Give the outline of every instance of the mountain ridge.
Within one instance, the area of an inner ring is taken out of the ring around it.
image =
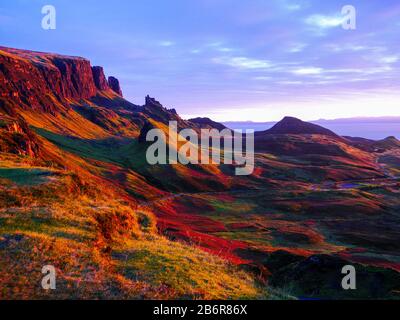
[[[0,243],[0,281],[5,280],[7,289],[15,286],[18,292],[24,292],[22,284],[29,283],[28,298],[44,296],[33,277],[24,277],[40,270],[44,258],[61,270],[58,297],[85,297],[186,298],[234,298],[263,297],[270,292],[266,282],[271,278],[275,284],[290,278],[289,285],[298,283],[291,277],[304,269],[324,266],[337,275],[335,256],[344,257],[346,262],[367,264],[372,278],[375,272],[396,277],[393,270],[400,270],[395,247],[399,240],[397,211],[400,205],[397,176],[400,170],[397,142],[392,138],[385,139],[383,154],[364,149],[324,128],[289,117],[283,119],[273,130],[255,134],[254,172],[248,176],[234,176],[236,163],[150,165],[145,157],[150,143],[145,138],[149,129],[158,128],[168,136],[168,121],[176,121],[179,129],[190,128],[196,131],[220,125],[208,118],[183,120],[174,108],[167,108],[147,94],[143,105],[136,105],[123,98],[116,82],[113,90],[101,67],[92,66],[87,59],[23,52],[18,55],[13,48],[10,53],[0,49],[0,208]],[[384,295],[392,297],[393,281],[385,281]],[[0,290],[0,296],[13,297],[19,293]],[[303,287],[294,287],[296,296],[303,296]],[[359,298],[372,289],[366,288],[356,293]],[[84,281],[88,275],[97,280],[88,284]],[[310,295],[316,292],[312,283],[304,288],[312,288]],[[64,273],[70,286],[64,286]],[[337,293],[341,298],[345,293],[340,289]],[[320,256],[322,251],[331,258]],[[140,292],[131,292],[138,287]]]

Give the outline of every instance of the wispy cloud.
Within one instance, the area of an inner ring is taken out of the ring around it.
[[[329,16],[325,15],[316,14],[310,16],[305,19],[306,24],[310,25],[315,27],[324,29],[337,27],[343,24],[343,23],[346,19],[346,18],[338,14]]]
[[[379,61],[379,62],[387,64],[397,63],[395,62],[399,61],[399,56],[395,55],[390,55],[392,56],[385,56],[380,58]]]
[[[291,11],[297,11],[302,9],[302,5],[299,3],[295,1],[289,0],[278,0],[280,5],[286,10]]]
[[[296,43],[292,44],[288,50],[288,52],[292,53],[296,53],[301,52],[307,47],[307,44],[303,43]]]
[[[200,49],[194,49],[190,50],[190,53],[194,54],[198,54],[202,52],[201,51]]]
[[[276,82],[279,84],[286,85],[300,85],[304,84],[303,82],[298,80],[299,81],[291,80],[282,80],[284,81],[280,81]]]
[[[258,77],[254,77],[253,80],[263,81],[267,81],[268,79],[268,81],[272,79],[271,77],[267,76],[256,76]]]
[[[296,11],[301,9],[301,5],[297,4],[286,4],[285,7],[287,10],[292,11]]]
[[[231,52],[235,50],[233,48],[225,47],[221,47],[217,49],[218,51],[223,52]]]
[[[387,48],[383,46],[381,46],[367,45],[354,43],[352,42],[353,43],[337,44],[333,43],[325,45],[325,46],[329,51],[340,52],[347,52],[345,51],[354,52],[366,51],[373,52],[383,52],[387,50]]]
[[[212,59],[213,63],[221,64],[229,66],[240,69],[257,70],[265,70],[270,68],[273,66],[270,61],[250,58],[244,57],[217,57]]]
[[[306,67],[304,68],[298,68],[293,70],[292,73],[296,75],[315,75],[320,74],[324,71],[323,70],[322,68],[312,67]]]
[[[298,108],[297,101],[303,97],[308,99],[307,103],[318,100],[318,95],[325,94],[331,97],[340,97],[345,90],[362,95],[375,88],[393,88],[398,92],[400,57],[398,40],[400,32],[399,11],[399,0],[373,1],[355,1],[359,23],[357,30],[342,30],[341,25],[345,19],[341,13],[341,8],[346,2],[339,0],[319,1],[313,0],[270,0],[236,1],[228,0],[172,1],[155,0],[159,5],[150,8],[146,1],[119,0],[123,5],[113,6],[107,1],[98,1],[98,12],[106,12],[111,24],[106,26],[93,12],[91,1],[82,2],[79,12],[67,4],[59,8],[65,18],[75,22],[57,30],[57,37],[51,37],[43,42],[43,31],[33,13],[38,12],[34,1],[0,1],[0,31],[2,45],[87,56],[94,61],[101,61],[109,72],[121,78],[127,98],[137,102],[137,97],[144,96],[150,88],[160,100],[177,108],[179,112],[190,114],[202,108],[206,114],[217,109],[218,105],[231,107],[234,102],[240,105],[240,110],[252,99],[262,111],[283,112],[278,108],[268,107],[272,101],[283,101],[289,106],[285,113],[303,113],[303,108]],[[326,109],[318,107],[309,112],[318,117]],[[135,23],[130,23],[133,12],[139,13],[135,18]],[[386,103],[381,100],[379,106],[383,108]],[[20,7],[19,2],[24,2],[24,11]],[[80,30],[80,36],[76,38],[76,30]],[[226,112],[221,114],[221,118],[226,118]],[[122,27],[113,29],[110,25]]]
[[[166,40],[165,41],[161,41],[157,44],[164,47],[168,47],[176,45],[175,44],[175,42]]]

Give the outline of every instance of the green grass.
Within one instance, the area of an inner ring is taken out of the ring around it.
[[[174,296],[170,298],[183,299],[187,298],[192,299],[204,298],[209,299],[256,299],[269,298],[266,288],[258,287],[252,276],[242,271],[218,257],[209,254],[193,247],[160,238],[158,241],[134,241],[129,244],[130,250],[123,249],[114,251],[113,258],[118,260],[119,269],[127,279],[144,281],[162,289],[172,289]]]
[[[119,166],[124,169],[134,171],[146,179],[151,185],[161,189],[175,192],[201,189],[200,183],[205,186],[212,183],[201,178],[189,177],[179,174],[179,170],[175,166],[155,165],[150,165],[146,159],[147,143],[139,143],[138,139],[116,137],[105,139],[94,140],[88,139],[82,139],[75,137],[59,135],[40,128],[34,128],[37,133],[65,151],[72,153],[87,160],[96,160]],[[210,180],[215,177],[210,176]],[[197,170],[202,168],[195,167]]]
[[[145,156],[146,152],[146,146],[139,143],[137,139],[129,138],[114,138],[94,140],[71,137],[56,134],[41,128],[34,128],[37,133],[64,150],[84,158],[89,159],[97,160],[114,164],[126,168],[133,169],[139,172],[143,172],[144,168],[148,166]]]
[[[49,184],[14,186],[10,188],[4,185],[0,188],[0,199],[9,199],[7,205],[0,212],[0,299],[144,299],[181,299],[185,298],[218,299],[270,298],[268,288],[257,283],[254,276],[241,270],[220,258],[187,244],[173,242],[156,234],[155,222],[149,211],[138,212],[102,191],[94,200],[91,195],[67,192],[74,184],[67,174]],[[39,287],[42,264],[53,264],[57,270],[57,292],[50,297]],[[10,177],[15,168],[4,171]],[[19,177],[26,175],[17,170]]]
[[[18,185],[22,185],[31,186],[43,183],[47,181],[49,176],[54,175],[54,172],[49,170],[36,168],[33,169],[29,168],[0,168],[0,178],[10,180]]]

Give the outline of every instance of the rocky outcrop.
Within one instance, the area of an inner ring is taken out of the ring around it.
[[[54,115],[68,108],[72,100],[78,101],[84,99],[88,99],[97,95],[98,91],[109,89],[108,83],[104,75],[103,68],[99,67],[92,67],[89,60],[78,57],[63,56],[61,55],[0,47],[0,108],[10,116],[15,108],[20,108],[47,112]]]
[[[104,73],[103,67],[99,66],[93,66],[92,69],[93,78],[97,89],[100,90],[108,90],[109,88],[109,86],[105,76]]]
[[[156,120],[167,124],[171,121],[178,121],[178,127],[188,127],[188,123],[181,119],[179,115],[177,114],[175,109],[168,109],[163,106],[160,102],[153,98],[148,95],[145,98],[145,104],[143,107],[143,113],[149,117]]]
[[[2,117],[0,119],[0,152],[16,154],[30,157],[35,158],[39,157],[41,148],[38,140],[35,134],[31,130],[25,121],[21,119],[13,120]]]
[[[161,103],[154,98],[153,98],[148,95],[145,98],[145,106],[148,107],[155,107],[164,108]]]
[[[145,118],[150,118],[157,121],[162,123],[168,126],[170,121],[176,121],[178,126],[178,130],[181,130],[189,128],[196,130],[199,130],[199,126],[189,121],[183,120],[179,115],[175,109],[171,108],[169,109],[164,107],[160,102],[153,98],[148,95],[145,98],[145,104],[141,107],[139,112],[147,117]]]
[[[123,94],[120,85],[119,80],[117,78],[110,76],[108,79],[108,84],[109,88],[110,88],[116,93],[122,97],[123,97]]]
[[[148,95],[145,98],[145,103],[144,108],[150,109],[153,110],[161,110],[173,116],[173,118],[175,117],[179,117],[177,111],[173,108],[169,109],[164,107],[161,103],[154,98],[153,98]]]

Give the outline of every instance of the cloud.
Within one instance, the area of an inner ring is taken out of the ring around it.
[[[190,53],[194,54],[198,54],[202,51],[199,49],[192,49],[190,52]]]
[[[307,44],[301,43],[294,43],[296,44],[292,44],[291,46],[288,50],[288,52],[292,53],[296,53],[301,52],[307,47]]]
[[[306,67],[304,68],[299,68],[292,71],[293,74],[298,75],[317,75],[322,73],[323,71],[323,69],[322,68],[312,67]]]
[[[234,51],[234,49],[227,47],[221,47],[217,49],[218,51],[223,52],[230,52]]]
[[[255,70],[263,70],[271,68],[273,66],[270,61],[266,60],[255,59],[244,57],[216,57],[218,58],[213,58],[213,62],[219,64],[227,65],[236,68],[240,69]]]
[[[271,80],[272,78],[268,76],[259,76],[255,77],[252,79],[256,80],[260,81]]]
[[[217,48],[222,47],[223,45],[223,43],[219,41],[215,41],[217,42],[211,42],[206,44],[206,47]]]
[[[175,43],[171,41],[163,41],[159,42],[159,45],[165,47],[169,47],[175,45]]]
[[[393,56],[386,56],[379,59],[379,62],[387,64],[397,63],[395,62],[399,61],[399,56],[391,55]]]
[[[301,6],[298,4],[286,4],[285,7],[287,10],[292,11],[296,11],[301,9]]]
[[[278,0],[279,4],[280,5],[285,9],[289,11],[297,11],[303,8],[302,7],[299,3],[292,2],[288,0]]]
[[[284,80],[282,81],[278,81],[277,83],[284,85],[301,85],[305,83],[301,81],[288,80]]]
[[[387,50],[387,48],[383,46],[374,46],[362,45],[353,43],[339,44],[332,44],[334,43],[325,45],[326,48],[331,51],[338,52],[344,52],[348,51],[357,52],[362,51],[379,52],[383,52]]]
[[[224,44],[223,42],[212,42],[205,45],[206,48],[210,48],[217,51],[222,52],[230,52],[235,51],[235,49],[225,45]]]
[[[346,17],[339,15],[326,16],[324,15],[314,14],[316,15],[312,15],[305,19],[305,23],[312,26],[324,29],[337,27],[342,25],[346,20]]]

